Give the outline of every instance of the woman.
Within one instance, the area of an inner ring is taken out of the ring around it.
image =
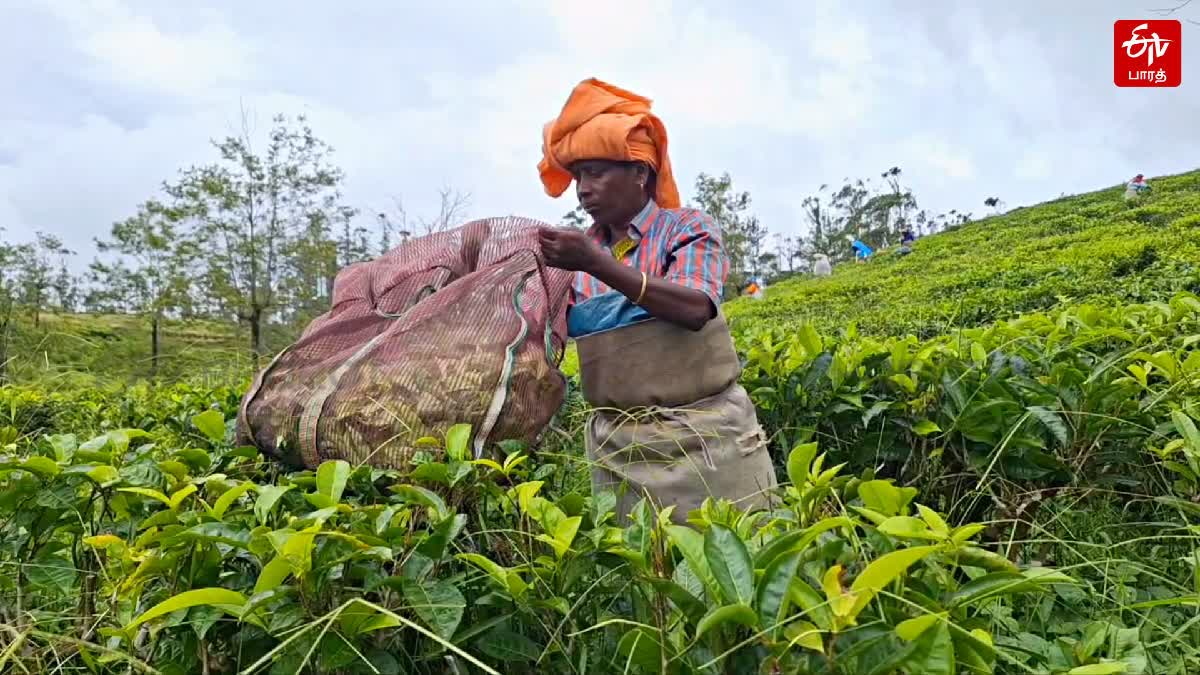
[[[618,516],[625,516],[643,496],[659,509],[673,507],[672,518],[680,523],[708,497],[729,499],[746,509],[766,506],[765,491],[776,485],[765,437],[747,393],[737,382],[741,367],[719,305],[729,266],[715,222],[703,212],[681,206],[668,155],[665,126],[650,111],[650,100],[591,78],[577,85],[557,118],[545,125],[539,174],[548,194],[558,198],[574,181],[579,202],[594,220],[590,229],[545,228],[540,237],[546,264],[577,273],[568,320],[569,334],[576,340],[584,396],[595,409],[588,422],[586,448],[592,467],[593,490],[611,489],[618,495]]]

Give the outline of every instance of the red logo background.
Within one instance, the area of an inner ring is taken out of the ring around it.
[[[1119,20],[1114,23],[1114,83],[1119,87],[1178,87],[1181,82],[1181,22],[1177,20]],[[1169,40],[1161,57],[1157,52],[1153,37],[1155,33],[1161,41]],[[1122,44],[1134,38],[1134,29],[1137,29],[1137,39],[1150,41],[1126,47]],[[1153,53],[1153,63],[1149,58]],[[1129,56],[1131,52],[1138,56]]]

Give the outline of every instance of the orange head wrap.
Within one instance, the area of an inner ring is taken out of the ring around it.
[[[591,159],[644,162],[654,170],[657,178],[655,200],[662,208],[679,208],[681,204],[667,150],[668,140],[665,128],[660,119],[650,112],[651,100],[646,98],[591,77],[575,87],[558,117],[543,126],[543,157],[538,166],[540,177],[547,193],[554,198],[562,195],[570,185],[573,177],[568,168],[573,162]]]

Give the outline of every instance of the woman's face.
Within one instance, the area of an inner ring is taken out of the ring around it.
[[[579,202],[598,225],[616,225],[627,223],[644,207],[647,197],[645,187],[648,171],[644,164],[596,160],[585,160],[574,163],[570,168],[575,180]]]

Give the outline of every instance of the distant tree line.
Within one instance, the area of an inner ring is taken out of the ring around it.
[[[736,190],[728,173],[717,176],[702,173],[697,178],[691,205],[709,214],[721,228],[724,246],[731,260],[731,268],[725,291],[725,298],[735,297],[744,291],[752,278],[760,277],[769,283],[799,274],[808,274],[817,255],[825,255],[834,263],[854,258],[849,244],[856,238],[878,250],[898,242],[904,230],[909,229],[918,237],[968,222],[973,215],[956,211],[935,214],[920,208],[911,189],[902,184],[902,171],[898,166],[882,172],[878,181],[845,180],[843,186],[835,190],[822,184],[815,194],[800,199],[803,221],[800,228],[802,234],[791,236],[772,232],[752,213],[750,192]],[[563,224],[582,226],[588,221],[586,212],[578,207],[563,217]]]
[[[392,213],[377,212],[370,227],[364,226],[358,210],[343,203],[343,172],[331,160],[333,149],[315,135],[304,117],[276,116],[262,147],[256,145],[244,116],[240,133],[212,141],[217,157],[211,163],[186,168],[162,184],[161,192],[135,207],[133,215],[112,225],[107,236],[95,240],[99,254],[82,276],[72,275],[69,263],[75,253],[56,237],[38,232],[32,242],[8,243],[0,230],[0,382],[4,382],[13,319],[25,313],[36,328],[45,312],[94,312],[138,314],[146,317],[154,371],[162,351],[162,326],[165,318],[235,320],[248,331],[248,349],[257,359],[266,355],[265,329],[277,326],[294,333],[329,307],[334,277],[344,266],[379,255],[407,238],[447,229],[465,222],[469,197],[450,188],[442,189],[438,215],[410,219],[400,199],[394,197]],[[737,296],[754,276],[774,280],[809,271],[813,258],[820,253],[835,261],[851,258],[849,242],[856,237],[879,249],[895,242],[906,227],[924,235],[969,220],[970,214],[951,212],[934,216],[921,209],[897,166],[882,173],[879,181],[848,180],[836,191],[823,184],[814,195],[801,199],[803,235],[772,234],[752,211],[750,193],[736,190],[729,174],[698,176],[691,205],[706,211],[719,223],[732,264],[725,297]],[[565,224],[586,225],[588,216],[578,207],[562,219]]]

